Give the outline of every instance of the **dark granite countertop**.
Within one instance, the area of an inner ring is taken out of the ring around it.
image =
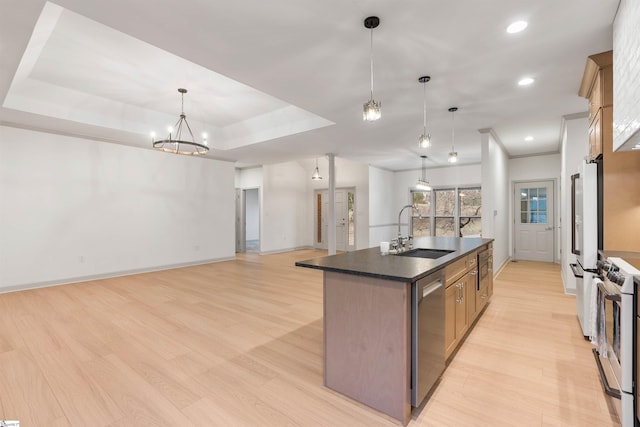
[[[453,250],[453,252],[436,259],[430,259],[393,255],[382,255],[378,247],[296,262],[296,266],[343,273],[367,276],[390,280],[394,280],[406,282],[413,282],[437,270],[479,248],[493,241],[494,239],[472,238],[434,237],[423,237],[414,239],[413,247],[426,249]]]

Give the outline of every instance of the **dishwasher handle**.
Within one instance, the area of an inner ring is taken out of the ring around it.
[[[437,290],[443,286],[442,280],[438,280],[436,281],[424,286],[422,289],[421,296],[421,300]]]

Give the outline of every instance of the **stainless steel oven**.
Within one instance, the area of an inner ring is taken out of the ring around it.
[[[611,257],[603,265],[603,277],[596,280],[598,290],[597,299],[598,304],[596,334],[597,347],[593,350],[605,393],[611,397],[613,405],[617,412],[623,427],[634,427],[636,422],[634,396],[637,392],[634,387],[634,346],[636,323],[634,308],[634,283],[633,276],[640,272],[622,259]]]

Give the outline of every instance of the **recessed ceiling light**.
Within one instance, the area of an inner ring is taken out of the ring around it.
[[[532,136],[527,136],[526,138],[525,136],[525,141],[533,141],[534,139],[534,137]]]
[[[524,77],[526,78],[523,78],[518,81],[518,85],[522,86],[526,86],[531,84],[535,81],[533,78],[529,77]]]
[[[507,27],[506,31],[511,34],[520,32],[527,28],[528,24],[526,21],[516,21],[511,24]]]

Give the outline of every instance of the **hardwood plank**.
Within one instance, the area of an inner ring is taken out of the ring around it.
[[[47,382],[43,374],[29,354],[20,350],[14,350],[0,354],[0,420],[19,420],[23,425],[40,426],[46,426],[51,422],[64,416],[64,412],[58,403],[57,398]]]
[[[38,353],[34,356],[39,367],[56,397],[57,401],[62,408],[70,425],[75,426],[104,426],[124,415],[100,385],[87,375],[81,368],[68,351],[60,350],[46,353]]]
[[[326,255],[326,251],[306,250],[274,255],[243,254],[235,260],[199,266],[5,294],[0,294],[0,419],[20,419],[23,425],[46,426],[96,425],[123,426],[139,425],[258,426],[399,426],[393,419],[323,386],[323,315],[322,272],[294,267],[294,261]],[[605,427],[619,426],[602,392],[588,342],[581,336],[575,312],[575,297],[563,293],[558,264],[510,262],[494,282],[494,296],[452,360],[432,395],[420,408],[414,409],[409,426],[571,426],[594,425]]]

